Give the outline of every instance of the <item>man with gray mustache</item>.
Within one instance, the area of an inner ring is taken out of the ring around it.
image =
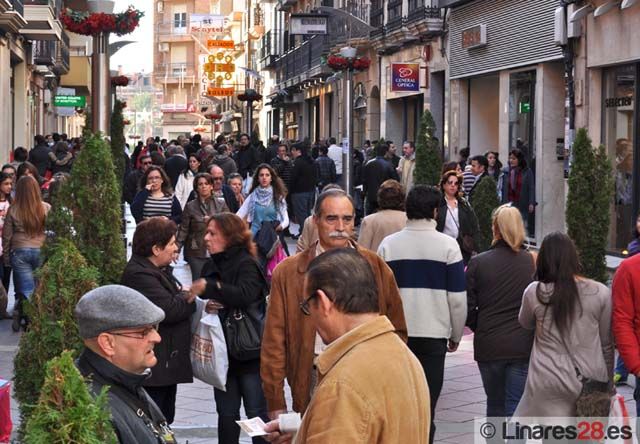
[[[389,318],[401,338],[406,341],[407,331],[401,299],[393,272],[377,254],[357,245],[353,238],[355,214],[355,207],[350,196],[341,190],[331,189],[319,194],[314,209],[314,221],[317,227],[319,240],[303,251],[283,261],[274,271],[261,351],[261,377],[270,417],[276,419],[278,415],[287,411],[284,393],[284,383],[285,377],[291,388],[293,401],[292,410],[304,414],[317,381],[314,359],[323,351],[325,346],[308,316],[304,316],[299,307],[310,295],[304,295],[304,278],[310,262],[317,256],[328,250],[348,247],[353,248],[367,260],[374,274],[379,296],[379,313]]]

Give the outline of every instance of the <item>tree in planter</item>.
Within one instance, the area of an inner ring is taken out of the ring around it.
[[[125,144],[126,142],[124,134],[124,120],[122,112],[126,103],[116,99],[114,103],[114,108],[111,117],[110,127],[111,141],[111,150],[113,159],[114,169],[118,185],[121,187],[124,181],[126,162],[124,150]]]
[[[438,141],[435,136],[436,127],[432,115],[429,110],[425,110],[422,116],[420,125],[418,138],[416,146],[416,151],[414,175],[414,183],[417,185],[430,185],[435,186],[439,183],[442,166],[442,161],[438,145]]]
[[[61,237],[47,243],[46,251],[49,255],[45,263],[38,273],[39,285],[25,308],[30,321],[29,328],[20,339],[19,348],[14,361],[14,381],[15,395],[20,403],[22,431],[38,399],[44,379],[45,364],[64,350],[80,351],[82,344],[73,313],[76,303],[84,294],[97,286],[99,274],[95,268],[89,266],[71,240]]]
[[[122,222],[121,193],[115,177],[112,156],[107,143],[97,135],[90,135],[86,141],[85,147],[76,160],[71,174],[70,187],[73,198],[72,205],[79,248],[89,264],[101,271],[100,285],[119,283],[125,264],[125,250],[120,231]]]
[[[580,259],[583,273],[590,278],[606,283],[607,279],[606,262],[606,245],[610,222],[609,204],[614,191],[613,187],[612,168],[604,147],[600,146],[597,150],[593,148],[592,143],[588,136],[586,129],[582,128],[577,132],[573,147],[573,161],[570,172],[566,216],[568,235],[574,240]]]
[[[108,405],[108,398],[106,386],[94,400],[84,379],[74,364],[73,353],[69,351],[65,351],[58,357],[50,361],[46,366],[46,375],[37,404],[33,409],[33,413],[26,423],[25,430],[25,442],[31,444],[67,444],[72,443],[95,444],[117,444],[117,439],[110,420],[111,416]]]
[[[490,176],[484,176],[475,187],[473,194],[473,201],[471,202],[477,218],[480,231],[478,238],[478,243],[477,247],[479,252],[486,251],[491,245],[493,236],[492,231],[492,216],[493,212],[500,204],[497,194],[497,186],[495,180]]]

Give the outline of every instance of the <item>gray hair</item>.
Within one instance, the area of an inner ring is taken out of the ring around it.
[[[314,216],[320,216],[323,202],[328,198],[337,198],[342,197],[347,198],[350,202],[353,208],[355,214],[355,204],[352,197],[339,187],[337,188],[326,189],[328,185],[319,195],[316,200],[313,211]]]

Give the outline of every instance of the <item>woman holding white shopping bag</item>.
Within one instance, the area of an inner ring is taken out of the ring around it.
[[[207,309],[218,309],[226,340],[229,362],[225,391],[214,388],[217,412],[219,416],[218,422],[219,444],[238,444],[240,429],[235,421],[240,419],[240,403],[244,404],[247,417],[251,418],[259,416],[268,421],[267,410],[259,372],[260,366],[260,348],[266,303],[267,285],[266,280],[256,259],[256,248],[249,230],[241,218],[231,213],[215,214],[209,219],[204,239],[211,257],[202,270],[202,278],[193,283],[191,290],[202,298],[208,300]],[[265,442],[260,438],[253,438],[254,444]]]

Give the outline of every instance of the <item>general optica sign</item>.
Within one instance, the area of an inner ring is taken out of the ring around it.
[[[420,91],[420,71],[419,63],[392,63],[392,68],[391,91],[398,92],[416,92]]]

